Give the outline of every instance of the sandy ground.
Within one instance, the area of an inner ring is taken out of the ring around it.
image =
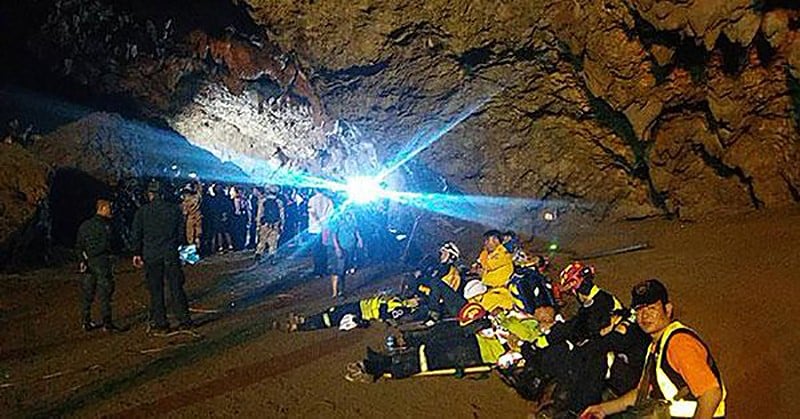
[[[349,383],[343,379],[344,365],[363,357],[366,345],[380,346],[388,329],[381,325],[344,334],[333,331],[287,334],[273,328],[273,322],[293,311],[310,313],[331,303],[324,280],[300,280],[308,261],[288,261],[276,269],[265,267],[252,268],[246,254],[230,254],[187,269],[187,285],[194,308],[221,312],[196,314],[203,338],[184,336],[157,338],[145,335],[144,322],[147,298],[140,275],[125,260],[119,262],[116,310],[122,324],[132,327],[125,333],[111,336],[98,331],[86,333],[78,329],[79,274],[60,269],[4,276],[0,283],[0,416],[226,417],[237,415],[252,417],[524,417],[530,407],[494,376],[459,379],[450,377],[384,381],[373,384]],[[729,390],[729,418],[791,418],[800,410],[800,364],[792,356],[800,345],[800,333],[795,322],[800,316],[800,211],[755,213],[703,223],[687,224],[664,220],[577,228],[559,238],[562,249],[576,255],[642,242],[649,243],[653,249],[595,260],[601,285],[628,301],[630,285],[649,277],[659,277],[667,284],[682,320],[698,330],[714,351]],[[352,283],[359,295],[368,294],[396,282],[395,270],[383,267],[363,270]],[[557,257],[560,266],[568,256]]]

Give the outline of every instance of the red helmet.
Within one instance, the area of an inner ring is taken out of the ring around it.
[[[469,302],[462,307],[459,311],[457,317],[459,321],[460,326],[465,326],[475,321],[484,317],[488,314],[486,310],[479,304],[473,302]]]
[[[590,265],[585,265],[580,262],[573,262],[563,269],[560,275],[561,282],[560,291],[565,292],[574,291],[582,285],[584,281],[590,281],[594,278],[595,268]]]

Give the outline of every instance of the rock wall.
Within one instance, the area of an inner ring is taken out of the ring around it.
[[[42,250],[44,237],[47,233],[43,224],[38,224],[40,212],[46,209],[48,187],[51,170],[49,166],[38,159],[34,154],[17,144],[0,143],[0,270],[11,260],[21,258],[26,252]]]
[[[596,213],[617,218],[634,218],[668,214],[694,219],[713,212],[798,204],[800,179],[797,87],[800,9],[791,2],[768,1],[568,0],[542,1],[342,1],[310,2],[249,0],[255,20],[269,29],[280,45],[301,57],[328,113],[354,120],[368,132],[383,133],[382,151],[388,155],[421,126],[444,121],[488,95],[492,99],[421,157],[465,189],[490,194],[569,198],[590,204]]]
[[[323,2],[284,0],[211,1],[196,5],[191,16],[183,11],[187,1],[165,4],[146,0],[135,8],[103,0],[37,1],[26,43],[33,56],[62,79],[86,88],[91,96],[126,100],[143,115],[165,121],[195,143],[254,170],[261,166],[308,170],[331,174],[343,166],[371,167],[403,150],[409,141],[447,132],[418,158],[464,192],[569,200],[593,215],[617,219],[672,215],[693,219],[720,212],[795,205],[800,201],[800,21],[800,5],[781,0],[519,0],[495,1],[327,0]]]

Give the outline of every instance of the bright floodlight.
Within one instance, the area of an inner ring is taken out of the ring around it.
[[[365,176],[357,176],[347,179],[345,190],[350,200],[358,204],[363,204],[368,203],[377,199],[380,197],[382,190],[380,185],[380,181],[378,178]]]

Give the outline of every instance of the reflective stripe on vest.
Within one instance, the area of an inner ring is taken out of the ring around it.
[[[665,352],[665,344],[669,341],[669,337],[675,332],[681,330],[687,330],[697,336],[696,332],[677,321],[674,321],[667,326],[658,342],[659,347],[656,362],[656,380],[663,396],[671,403],[670,408],[670,413],[671,417],[688,418],[693,417],[697,406],[697,401],[687,400],[674,400],[680,390],[671,380],[661,366]],[[721,377],[718,377],[722,390],[722,398],[717,408],[714,413],[713,417],[721,417],[725,416],[725,407],[726,389],[722,381]],[[652,355],[652,343],[650,352],[648,350],[648,358]]]
[[[427,358],[425,354],[425,350],[426,346],[425,344],[421,344],[418,350],[419,360],[420,371],[423,372],[427,372],[428,370],[428,365]]]

